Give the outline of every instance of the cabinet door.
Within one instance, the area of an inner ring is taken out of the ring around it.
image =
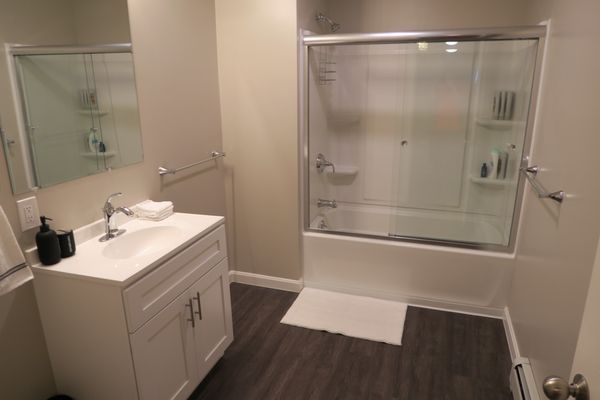
[[[186,399],[196,386],[199,379],[195,355],[194,334],[191,320],[193,313],[190,292],[184,292],[130,337],[139,395],[141,400],[173,400]]]
[[[194,299],[194,304],[197,322],[194,332],[196,353],[196,357],[201,379],[205,376],[222,356],[225,350],[233,340],[233,333],[227,259],[225,259],[190,287],[190,294]]]

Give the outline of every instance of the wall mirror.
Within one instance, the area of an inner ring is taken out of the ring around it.
[[[13,192],[17,194],[139,162],[143,156],[126,0],[26,0],[15,2],[0,0],[0,38],[4,47],[0,64],[0,118],[3,147]]]

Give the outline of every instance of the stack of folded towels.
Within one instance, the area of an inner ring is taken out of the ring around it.
[[[138,204],[135,208],[136,210],[136,216],[141,219],[149,220],[154,221],[160,221],[168,217],[173,214],[174,210],[173,203],[170,201],[155,202],[150,200],[148,200]]]

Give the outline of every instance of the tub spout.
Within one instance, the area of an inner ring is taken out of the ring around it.
[[[337,208],[337,204],[336,200],[332,200],[320,199],[321,198],[317,199],[317,207],[320,208],[324,207]]]

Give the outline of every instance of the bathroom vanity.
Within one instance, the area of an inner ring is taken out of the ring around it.
[[[94,400],[119,399],[186,399],[221,357],[233,339],[224,217],[176,213],[165,220],[158,222],[134,220],[123,225],[127,232],[121,236],[104,243],[98,242],[100,224],[92,225],[75,233],[79,241],[76,255],[50,267],[34,266],[36,296],[58,391],[78,399]]]

